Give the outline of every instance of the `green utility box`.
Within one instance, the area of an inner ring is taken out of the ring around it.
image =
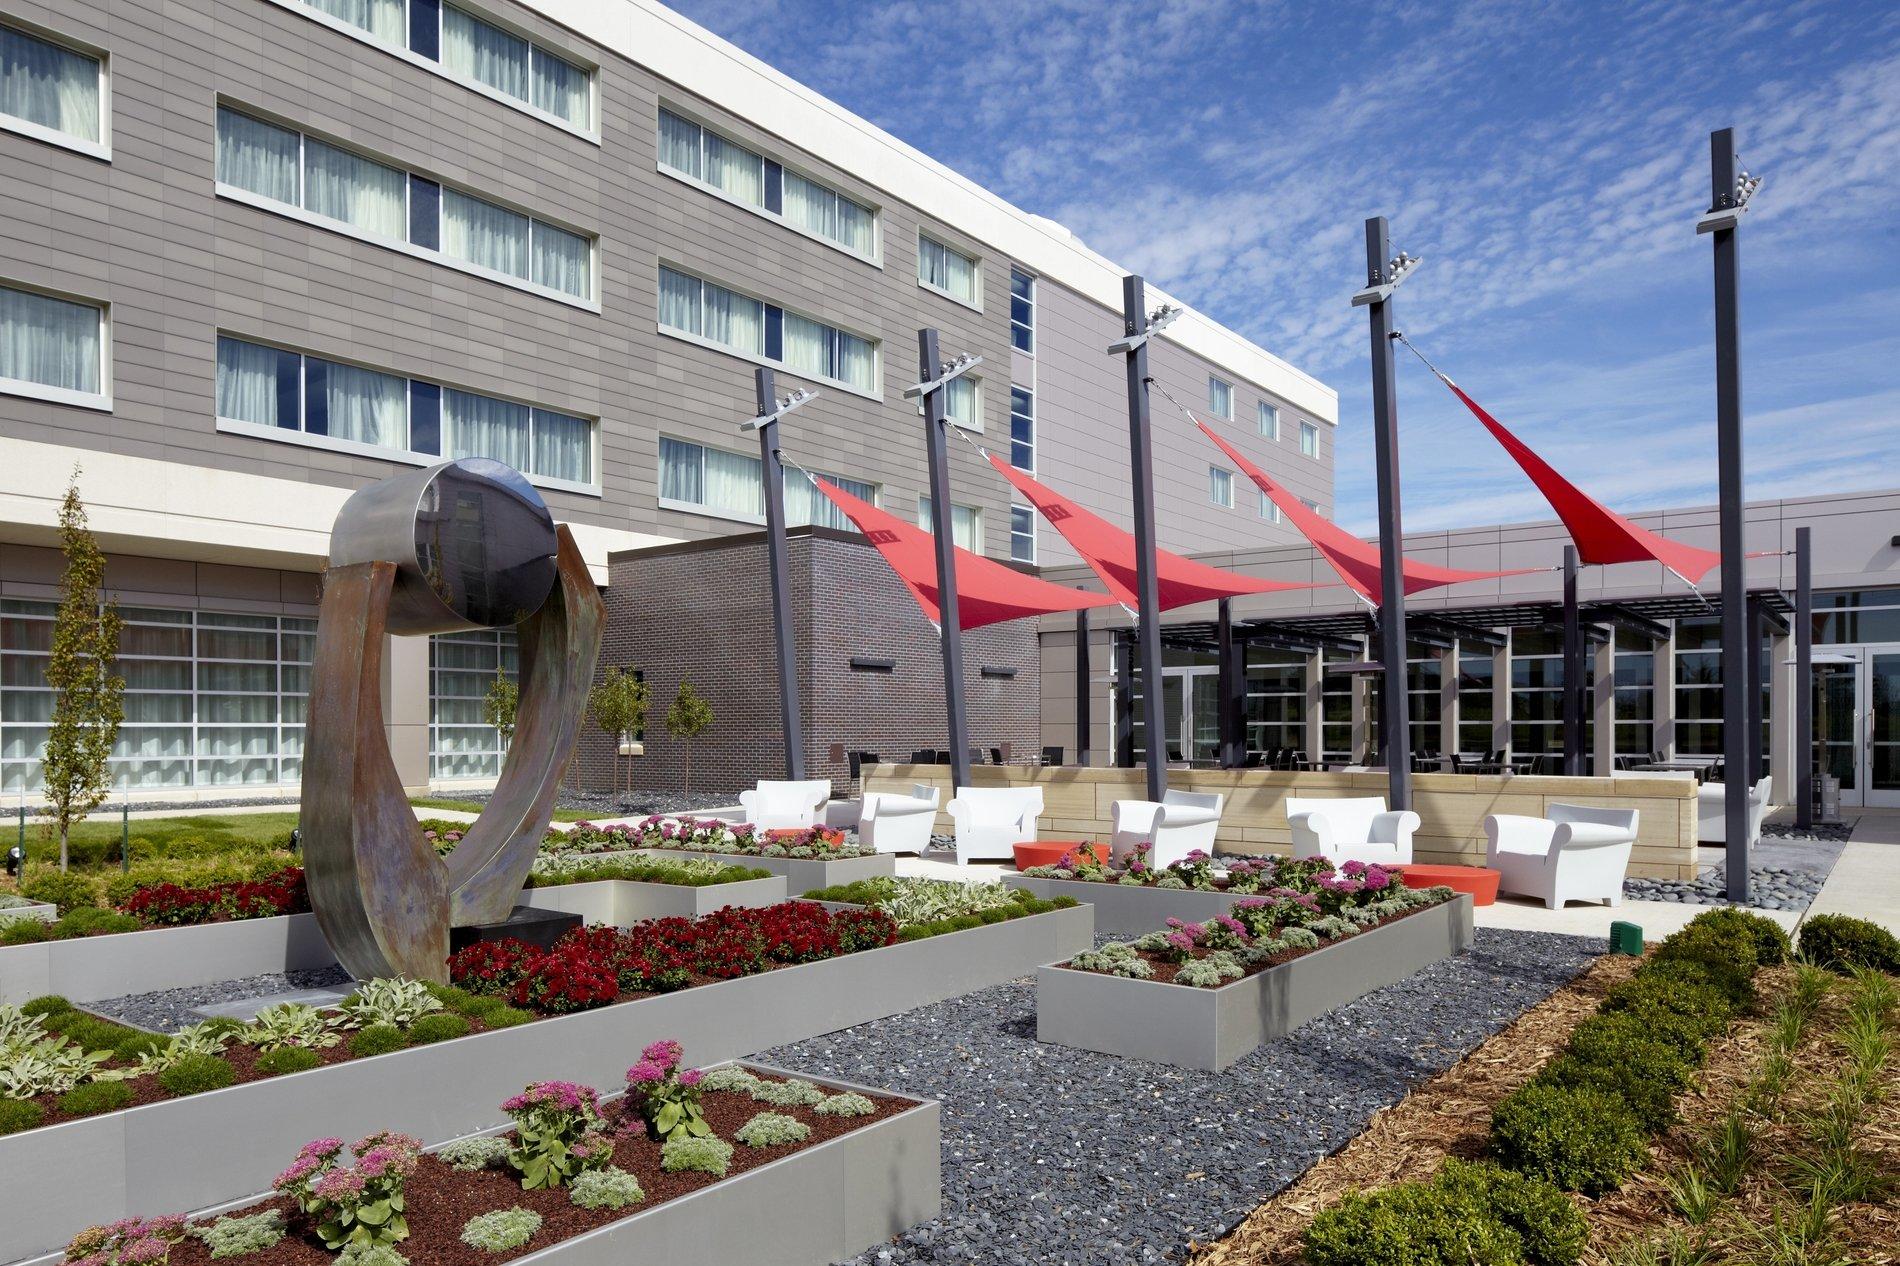
[[[1644,942],[1642,929],[1635,924],[1623,921],[1616,921],[1611,924],[1609,936],[1611,952],[1639,956],[1644,952]]]

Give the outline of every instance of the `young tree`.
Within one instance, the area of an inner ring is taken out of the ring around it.
[[[617,784],[620,765],[620,746],[623,740],[640,735],[645,723],[649,700],[646,684],[634,671],[620,667],[608,668],[602,681],[589,694],[588,711],[597,726],[606,733],[612,742]],[[631,764],[628,764],[627,783],[631,781]]]
[[[55,698],[42,762],[46,815],[59,840],[61,871],[68,868],[70,831],[106,798],[111,786],[109,758],[123,719],[123,679],[114,672],[122,622],[113,603],[100,603],[106,559],[90,531],[77,484],[79,471],[76,466],[60,511],[60,533],[65,562],[60,605],[53,625],[51,651],[44,674]]]
[[[665,718],[665,725],[670,735],[683,741],[683,795],[690,796],[690,753],[692,741],[710,729],[714,721],[714,713],[709,703],[696,690],[689,679],[683,679],[676,696]]]
[[[498,673],[483,699],[483,717],[485,722],[500,732],[504,740],[511,740],[515,729],[519,702],[519,689],[517,681]]]

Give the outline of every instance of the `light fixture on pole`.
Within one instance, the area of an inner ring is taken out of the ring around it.
[[[1164,302],[1149,315],[1144,329],[1111,344],[1107,350],[1110,354],[1132,352],[1142,347],[1186,311],[1178,305]]]
[[[783,472],[778,435],[778,421],[817,397],[816,393],[801,387],[782,397],[776,397],[773,370],[761,367],[755,371],[757,416],[739,425],[740,432],[755,431],[759,434],[761,470],[765,509],[769,582],[771,591],[786,771],[788,779],[799,782],[805,778],[805,758],[786,557]]]
[[[1364,288],[1352,296],[1351,306],[1364,306],[1388,300],[1396,290],[1417,266],[1423,262],[1421,257],[1410,256],[1405,250],[1401,250],[1387,262],[1382,279],[1374,279]]]

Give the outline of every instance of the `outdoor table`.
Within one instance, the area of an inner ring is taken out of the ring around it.
[[[1487,906],[1495,903],[1501,875],[1498,870],[1484,867],[1446,864],[1418,864],[1408,863],[1382,868],[1397,871],[1408,888],[1419,889],[1442,885],[1450,887],[1456,892],[1473,895],[1474,906]]]

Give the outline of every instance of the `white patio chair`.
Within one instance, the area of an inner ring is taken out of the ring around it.
[[[1041,787],[1008,787],[992,788],[960,787],[945,809],[954,822],[957,863],[963,864],[974,858],[1013,858],[1013,845],[1037,840],[1037,819],[1043,808],[1043,793]]]
[[[1162,801],[1120,800],[1112,803],[1112,854],[1117,863],[1125,862],[1139,844],[1147,843],[1152,846],[1148,862],[1158,868],[1183,860],[1196,849],[1212,855],[1225,795],[1167,790]]]
[[[1487,838],[1487,866],[1500,872],[1500,891],[1543,899],[1549,909],[1560,910],[1568,900],[1601,901],[1612,907],[1620,905],[1623,883],[1638,828],[1639,811],[1558,804],[1549,805],[1548,818],[1492,814],[1483,821]]]
[[[880,792],[866,793],[857,825],[860,845],[880,853],[923,853],[929,846],[941,795],[939,787],[915,783],[911,794]]]
[[[1698,839],[1703,844],[1726,843],[1726,793],[1729,783],[1705,782],[1698,789]],[[1750,843],[1760,838],[1761,827],[1768,805],[1772,778],[1764,775],[1749,792],[1748,830]]]
[[[1323,856],[1338,866],[1351,859],[1370,864],[1406,864],[1412,861],[1412,837],[1422,819],[1413,811],[1388,811],[1383,797],[1331,798],[1287,798],[1287,808],[1294,857]]]
[[[739,798],[747,820],[759,834],[772,830],[803,830],[814,826],[818,812],[830,798],[830,779],[810,780],[762,780],[752,790],[741,792]]]

